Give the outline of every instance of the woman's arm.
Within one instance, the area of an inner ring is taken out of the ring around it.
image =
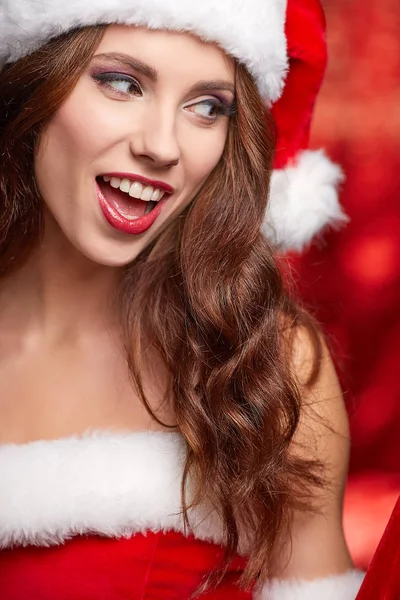
[[[362,581],[363,574],[355,570],[345,541],[342,524],[342,506],[347,475],[350,445],[348,420],[340,385],[329,353],[324,342],[320,373],[316,382],[310,390],[302,384],[307,380],[313,356],[312,346],[307,333],[301,331],[296,336],[293,347],[293,369],[301,385],[303,402],[301,421],[291,450],[304,458],[317,459],[323,464],[327,488],[316,490],[313,496],[318,513],[294,513],[291,533],[292,541],[286,552],[276,556],[273,569],[275,578],[263,590],[261,600],[354,600]]]

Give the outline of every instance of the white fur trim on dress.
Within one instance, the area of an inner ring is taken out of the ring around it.
[[[51,441],[39,441],[21,445],[9,444],[0,446],[0,548],[31,544],[46,546],[60,543],[75,535],[93,533],[111,537],[128,537],[138,532],[171,530],[184,532],[180,495],[185,446],[180,434],[157,432],[120,433],[97,432],[89,434]],[[222,539],[215,515],[205,509],[189,513],[196,538],[219,543]]]
[[[36,49],[47,40],[72,28],[91,25],[115,23],[148,27],[154,29],[164,29],[193,32],[206,41],[216,42],[229,54],[245,65],[257,81],[261,94],[270,102],[277,100],[282,93],[287,67],[285,25],[287,0],[203,0],[199,2],[191,0],[86,0],[0,0],[0,63],[12,62]]]
[[[318,232],[328,225],[336,227],[347,222],[348,218],[343,212],[339,202],[338,193],[338,186],[344,180],[341,168],[329,160],[322,150],[316,151],[307,150],[300,153],[295,163],[281,170],[275,170],[272,176],[270,198],[263,227],[263,232],[273,243],[284,250],[300,250],[309,243]]]
[[[355,600],[362,583],[365,574],[357,570],[353,570],[343,574],[309,581],[285,581],[273,580],[269,585],[265,586],[260,594],[254,596],[254,600]]]

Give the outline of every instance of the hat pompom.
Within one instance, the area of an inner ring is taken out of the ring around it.
[[[336,227],[345,224],[348,220],[339,203],[338,186],[344,179],[341,169],[328,158],[322,150],[316,151],[305,150],[298,155],[296,160],[283,169],[276,169],[272,174],[270,198],[263,227],[263,231],[273,244],[283,250],[294,250],[299,251],[310,242],[314,236],[328,225]]]

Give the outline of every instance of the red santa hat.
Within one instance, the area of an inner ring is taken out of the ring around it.
[[[190,31],[205,40],[218,43],[225,51],[247,67],[257,84],[261,94],[272,111],[277,125],[278,141],[270,197],[263,227],[265,233],[279,248],[299,250],[312,239],[314,235],[328,224],[335,225],[346,220],[338,201],[337,186],[342,177],[339,167],[331,162],[322,151],[307,151],[313,107],[322,82],[326,66],[325,18],[318,0],[203,0],[197,3],[184,0],[91,0],[87,3],[77,0],[14,0],[0,7],[0,68],[32,52],[51,38],[76,27],[116,23],[177,31]]]

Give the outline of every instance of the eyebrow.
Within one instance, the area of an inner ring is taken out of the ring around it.
[[[136,59],[124,53],[101,53],[103,54],[98,54],[93,57],[95,60],[100,59],[105,59],[112,62],[121,64],[130,69],[132,69],[156,83],[158,77],[158,73],[155,69]],[[233,83],[223,80],[203,80],[205,81],[200,81],[190,88],[190,93],[196,92],[223,90],[231,92],[234,96],[235,92],[235,87]]]
[[[155,82],[157,79],[157,71],[149,66],[134,58],[126,54],[122,53],[101,53],[103,54],[98,54],[93,57],[95,59],[106,59],[113,62],[117,62],[127,67],[136,71],[145,76],[151,80]]]
[[[233,84],[224,80],[212,80],[208,81],[206,80],[204,81],[200,81],[190,88],[190,92],[199,92],[207,90],[213,91],[214,90],[223,90],[231,92],[233,94],[235,94],[235,88]]]

